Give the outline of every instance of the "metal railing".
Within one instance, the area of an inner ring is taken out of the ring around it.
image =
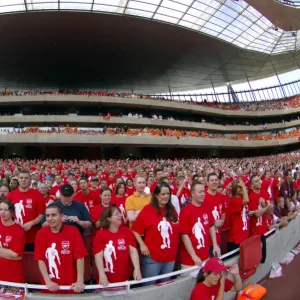
[[[144,278],[139,281],[134,280],[122,282],[115,283],[111,283],[106,287],[98,284],[86,285],[84,290],[94,290],[103,288],[107,289],[108,288],[126,287],[127,291],[130,291],[130,286],[157,280],[166,278],[180,275],[185,273],[189,273],[201,269],[197,265],[189,268],[165,274],[152,277]],[[4,281],[0,281],[0,285],[15,287],[21,288],[25,290],[25,296],[29,294],[28,289],[48,290],[47,286],[45,285],[33,284],[29,284],[25,283],[25,284],[9,282]],[[225,254],[220,257],[223,260],[236,254],[240,252],[239,248]],[[273,228],[264,235],[268,237],[278,229]],[[59,290],[71,290],[71,286],[59,286]]]
[[[189,102],[219,102],[230,103],[235,104],[241,102],[258,102],[268,100],[274,100],[287,99],[296,95],[300,95],[300,80],[295,81],[279,85],[263,88],[248,90],[238,91],[234,91],[235,98],[239,102],[234,102],[233,98],[233,94],[228,92],[221,93],[199,94],[173,94],[175,93],[167,94],[154,94],[148,95],[155,98],[160,98],[162,97],[167,100],[175,100]]]

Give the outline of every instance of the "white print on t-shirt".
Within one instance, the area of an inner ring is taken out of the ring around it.
[[[201,222],[200,217],[198,217],[198,220],[193,227],[192,231],[194,235],[198,242],[197,249],[199,249],[203,247],[205,247],[205,243],[203,234],[206,234],[205,230]]]
[[[243,226],[242,230],[244,230],[242,231],[248,230],[247,217],[247,208],[244,204],[243,209],[241,215],[242,216]]]
[[[70,254],[70,249],[69,251],[70,243],[69,241],[62,241],[61,246],[62,247],[61,254],[67,255]]]
[[[219,211],[218,210],[217,206],[215,206],[213,211],[212,212],[213,216],[216,222],[219,218],[220,219]],[[216,232],[218,232],[218,229],[216,229]]]
[[[106,244],[106,246],[104,250],[105,269],[105,273],[106,272],[114,273],[114,267],[112,258],[112,254],[114,254],[114,258],[115,260],[117,259],[116,255],[116,251],[114,245],[113,246],[113,241],[110,240],[108,244]]]
[[[50,199],[49,200],[46,204],[46,207],[50,204],[54,202],[54,200]]]
[[[89,209],[89,208],[86,202],[84,202],[85,207],[87,208],[88,212],[90,212]]]
[[[126,222],[126,212],[124,207],[123,204],[120,204],[119,209],[122,215],[122,217],[125,224]]]
[[[0,234],[0,248],[2,248],[1,238],[2,236]]]
[[[123,239],[118,239],[118,245],[117,249],[120,250],[126,250],[125,240]]]
[[[92,209],[94,207],[94,203],[93,200],[89,200],[89,205]]]
[[[26,199],[26,203],[25,207],[28,208],[32,208],[32,199]]]
[[[170,228],[170,233],[173,234],[171,225],[170,224],[166,219],[164,216],[163,219],[158,225],[158,230],[161,234],[163,242],[162,246],[161,244],[161,249],[170,248],[170,239],[169,230]]]
[[[9,247],[9,242],[12,240],[12,236],[6,236],[5,238],[5,242],[3,244],[4,247]]]
[[[60,191],[58,190],[55,195],[56,198],[60,198]]]
[[[15,214],[17,221],[20,225],[23,225],[23,221],[22,212],[25,217],[25,212],[23,202],[23,200],[20,200],[18,204],[17,202],[14,206],[15,206]]]
[[[59,265],[61,265],[60,259],[58,253],[58,252],[56,249],[56,243],[52,243],[50,247],[47,248],[45,254],[47,260],[48,258],[48,266],[50,274],[49,275],[50,279],[54,278],[59,279],[60,279],[57,265],[55,261],[55,257],[56,258]],[[55,275],[54,273],[55,271]]]
[[[262,216],[258,217],[257,216],[257,221],[256,226],[262,226]],[[258,210],[262,209],[262,207],[260,203],[258,206]]]
[[[180,200],[182,205],[183,204],[186,202],[186,199],[183,194]]]

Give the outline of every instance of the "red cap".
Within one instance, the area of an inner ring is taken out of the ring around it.
[[[203,271],[207,273],[208,272],[220,273],[226,270],[231,267],[229,267],[225,266],[222,260],[216,257],[209,259],[205,264],[203,268]]]

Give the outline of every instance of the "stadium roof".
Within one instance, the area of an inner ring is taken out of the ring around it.
[[[179,92],[223,85],[228,82],[238,82],[263,78],[297,69],[300,65],[300,43],[298,39],[298,32],[290,32],[277,28],[260,13],[244,1],[222,0],[142,0],[0,0],[0,66],[0,88],[16,89],[47,88],[66,88],[99,89],[121,91],[133,91],[137,93],[152,93]]]
[[[54,10],[77,10],[118,14],[134,16],[170,23],[177,26],[181,26],[198,32],[206,34],[230,43],[244,49],[257,51],[274,54],[289,51],[294,51],[300,47],[300,32],[286,32],[279,28],[274,29],[274,25],[264,16],[245,1],[223,0],[112,0],[0,0],[0,13],[14,12],[19,11]]]

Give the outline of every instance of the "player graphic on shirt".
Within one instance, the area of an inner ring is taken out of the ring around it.
[[[262,216],[258,217],[257,216],[257,221],[256,226],[262,226]],[[258,210],[262,209],[262,205],[260,203],[258,206]]]
[[[114,273],[114,267],[113,263],[112,254],[114,254],[114,258],[115,260],[117,259],[116,255],[116,251],[114,246],[113,245],[113,241],[110,240],[108,244],[106,244],[106,246],[104,250],[105,269],[105,273],[106,272]],[[110,269],[109,267],[110,265]]]
[[[124,207],[123,204],[120,204],[119,209],[122,215],[122,217],[125,224],[126,222],[126,212]]]
[[[216,221],[221,218],[220,217],[220,216],[217,206],[215,206],[213,212],[212,210],[212,214],[215,220]],[[216,232],[218,232],[218,229],[216,229]]]
[[[88,208],[87,202],[84,202],[84,204],[90,214],[89,206]]]
[[[15,214],[17,222],[21,225],[23,225],[23,217],[24,215],[25,217],[25,212],[23,202],[23,200],[20,200],[18,204],[17,202],[14,206],[15,206]],[[22,215],[23,212],[23,216]]]
[[[158,230],[161,234],[163,242],[162,246],[161,244],[161,249],[170,248],[170,239],[169,230],[170,228],[170,233],[173,234],[171,225],[170,224],[166,219],[164,216],[163,219],[158,225]]]
[[[245,231],[243,230],[248,230],[247,217],[247,210],[246,206],[244,206],[241,214],[242,219],[243,223],[243,227],[242,230]]]
[[[183,194],[180,200],[182,205],[183,204],[186,202],[186,199]]]
[[[199,249],[203,247],[205,247],[205,242],[203,234],[206,234],[205,230],[201,222],[200,217],[198,217],[198,220],[193,227],[192,231],[194,235],[198,242],[197,249]]]
[[[45,254],[46,258],[48,261],[48,266],[50,274],[49,275],[50,279],[54,278],[59,279],[60,279],[57,265],[55,261],[55,257],[57,260],[59,265],[61,264],[57,249],[56,248],[56,243],[52,243],[50,247],[47,248]],[[55,272],[55,274],[53,273]],[[53,271],[54,269],[54,272]]]

